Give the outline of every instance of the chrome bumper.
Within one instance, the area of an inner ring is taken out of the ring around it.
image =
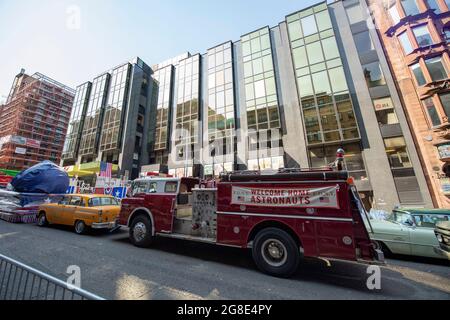
[[[449,260],[450,260],[450,252],[442,249],[443,248],[437,247],[433,247],[435,253],[440,256]]]
[[[116,222],[106,222],[104,223],[93,223],[91,226],[91,228],[96,229],[112,229],[116,227],[117,226]]]

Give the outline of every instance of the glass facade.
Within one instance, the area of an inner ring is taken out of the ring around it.
[[[83,130],[84,114],[86,111],[90,95],[91,88],[92,82],[87,82],[77,87],[77,88],[72,109],[72,113],[70,119],[65,142],[64,145],[62,159],[76,159],[78,152],[79,140]]]
[[[121,148],[121,136],[123,124],[122,123],[123,114],[126,110],[128,95],[128,89],[130,80],[131,64],[128,63],[117,68],[112,71],[108,100],[104,114],[100,145],[100,151],[112,150]]]
[[[178,160],[189,159],[193,159],[193,153],[194,145],[199,143],[199,95],[200,61],[200,55],[195,55],[186,59],[180,61],[176,71],[177,75],[177,93],[176,118],[176,127],[175,148]]]
[[[281,147],[281,129],[278,97],[273,64],[272,47],[269,28],[265,27],[252,33],[245,35],[241,37],[244,72],[246,108],[247,114],[248,144],[250,153],[250,158],[260,158],[260,155],[256,155],[251,152],[266,149],[275,149]],[[249,166],[253,165],[250,161]],[[272,166],[272,160],[270,162]]]
[[[167,150],[169,146],[168,143],[170,134],[169,129],[169,119],[171,114],[171,110],[172,98],[173,67],[174,66],[170,65],[158,70],[153,74],[153,78],[155,79],[158,86],[158,97],[156,109],[156,123],[154,149],[156,151]]]
[[[233,168],[234,158],[235,115],[233,62],[232,45],[231,41],[208,50],[207,56],[208,66],[208,102],[207,107],[208,137],[208,141],[210,145],[209,157],[219,157],[215,162],[229,163]],[[224,169],[218,168],[214,168],[214,173],[217,174]]]
[[[101,123],[109,85],[110,75],[108,74],[104,74],[94,79],[92,86],[90,99],[84,123],[83,131],[80,143],[79,155],[84,156],[95,156],[97,149],[99,132]]]
[[[291,49],[297,80],[298,92],[301,102],[307,137],[307,143],[310,145],[358,139],[360,138],[353,107],[348,90],[346,77],[326,4],[322,4],[289,16],[287,19]]]

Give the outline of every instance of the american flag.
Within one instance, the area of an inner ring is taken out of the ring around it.
[[[112,165],[111,163],[101,162],[100,165],[100,172],[99,176],[102,177],[111,178],[112,176]]]

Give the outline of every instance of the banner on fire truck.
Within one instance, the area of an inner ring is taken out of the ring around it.
[[[232,204],[239,205],[274,207],[318,208],[334,208],[339,209],[339,205],[337,193],[339,186],[331,186],[316,188],[264,188],[242,187],[232,187]]]

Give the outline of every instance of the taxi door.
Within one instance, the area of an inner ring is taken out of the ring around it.
[[[46,214],[47,214],[47,218],[49,222],[55,224],[59,224],[63,223],[63,217],[66,206],[69,204],[70,200],[70,196],[64,196],[58,203],[57,205],[53,206],[52,207]]]
[[[76,210],[84,204],[83,199],[81,196],[72,196],[69,202],[65,207],[63,211],[62,217],[62,224],[67,225],[73,226],[75,223],[75,218],[74,218]]]

